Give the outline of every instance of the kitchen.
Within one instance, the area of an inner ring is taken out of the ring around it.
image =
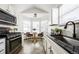
[[[29,52],[27,53],[27,51],[30,51],[32,47],[31,45],[30,49],[28,46],[30,46],[29,43],[28,44],[29,40],[31,43],[32,39],[34,41],[30,44],[33,44],[33,46],[39,46],[38,42],[42,41],[42,43],[41,43],[43,47],[44,48],[37,47],[39,48],[38,50],[34,50],[34,52],[36,52],[37,51],[38,53],[42,54],[39,50],[40,48],[41,49],[45,50],[42,52],[44,52],[43,54],[75,54],[79,54],[79,19],[78,15],[79,15],[78,11],[79,9],[79,5],[77,4],[0,4],[0,39],[1,37],[0,42],[0,55],[1,53],[4,54],[20,54],[18,53],[24,54],[22,53],[26,54],[33,54]],[[24,49],[23,48],[25,49],[25,52],[20,52]],[[28,45],[26,46],[24,47],[24,45]],[[36,53],[34,53],[34,54],[38,54]],[[28,42],[24,42],[27,41],[28,41]],[[28,36],[30,37],[27,37]],[[34,37],[31,37],[32,36]]]

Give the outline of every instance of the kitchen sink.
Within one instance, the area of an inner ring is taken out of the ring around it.
[[[79,46],[79,41],[77,40],[65,37],[63,37],[65,40],[66,41],[70,44],[74,46]]]

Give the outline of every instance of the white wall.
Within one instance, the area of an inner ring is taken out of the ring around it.
[[[79,22],[79,5],[74,4],[72,5],[68,5],[70,4],[66,5],[62,5],[60,8],[60,20],[61,24],[64,24],[69,21],[74,21],[75,23],[77,19],[78,21],[76,22]],[[73,35],[73,26],[72,25],[68,25],[67,29],[65,31],[64,26],[59,27],[62,28],[64,30],[63,33],[65,35],[72,37]],[[76,33],[78,39],[79,37],[79,24],[76,24]]]
[[[74,21],[79,20],[79,15],[78,17],[79,13],[79,5],[75,4],[65,4],[61,6],[60,9],[60,24],[64,24],[69,21]]]
[[[7,10],[8,6],[8,4],[0,4],[0,8],[5,9],[3,10]]]

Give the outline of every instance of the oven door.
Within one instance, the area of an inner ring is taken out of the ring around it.
[[[17,46],[21,45],[21,37],[20,36],[15,38],[10,39],[10,43],[9,41],[10,45],[10,53],[16,52],[14,51],[19,47]]]

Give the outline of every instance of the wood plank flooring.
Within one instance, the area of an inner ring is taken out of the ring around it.
[[[21,54],[45,54],[43,43],[43,40],[39,39],[41,40],[39,40],[35,43],[32,42],[32,40],[24,40],[23,49],[18,53]]]

